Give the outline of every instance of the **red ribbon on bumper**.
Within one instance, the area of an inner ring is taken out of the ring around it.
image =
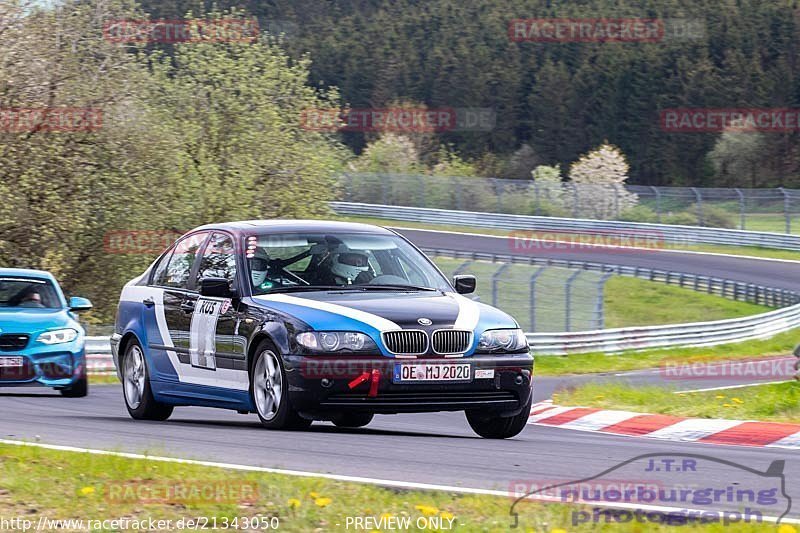
[[[364,372],[358,377],[351,381],[348,386],[351,390],[366,382],[366,381],[370,381],[370,388],[368,394],[369,397],[377,397],[381,374],[380,370],[374,369],[370,372]]]

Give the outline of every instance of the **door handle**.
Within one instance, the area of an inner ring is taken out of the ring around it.
[[[151,307],[155,305],[153,298],[147,298],[142,301],[142,303],[147,307]]]
[[[190,313],[194,312],[195,308],[195,303],[193,302],[185,302],[180,305],[181,310],[182,310],[186,313]]]

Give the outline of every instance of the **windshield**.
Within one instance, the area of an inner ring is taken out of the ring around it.
[[[309,233],[253,236],[247,239],[247,255],[253,294],[260,294],[293,290],[335,289],[388,290],[452,290],[447,280],[426,257],[400,237],[392,235]]]
[[[28,278],[15,278],[5,277],[0,279],[0,307],[58,309],[62,307],[59,297],[52,283],[47,280]]]

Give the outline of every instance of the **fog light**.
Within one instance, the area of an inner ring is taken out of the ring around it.
[[[524,377],[520,374],[518,374],[515,379],[515,383],[518,385],[522,385],[524,382],[525,381]]]
[[[329,388],[333,385],[333,381],[332,380],[327,378],[323,378],[321,381],[321,385],[325,388]]]

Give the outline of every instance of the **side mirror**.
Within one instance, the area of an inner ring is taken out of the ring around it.
[[[68,306],[70,310],[74,312],[78,312],[87,311],[93,308],[92,303],[88,299],[80,297],[71,297],[68,302]]]
[[[236,296],[235,292],[231,287],[231,282],[225,278],[213,277],[205,277],[200,279],[200,287],[199,291],[201,296],[224,298],[232,298]]]
[[[457,275],[453,277],[453,285],[457,293],[462,294],[469,294],[474,292],[476,288],[477,281],[475,276],[471,275]]]

